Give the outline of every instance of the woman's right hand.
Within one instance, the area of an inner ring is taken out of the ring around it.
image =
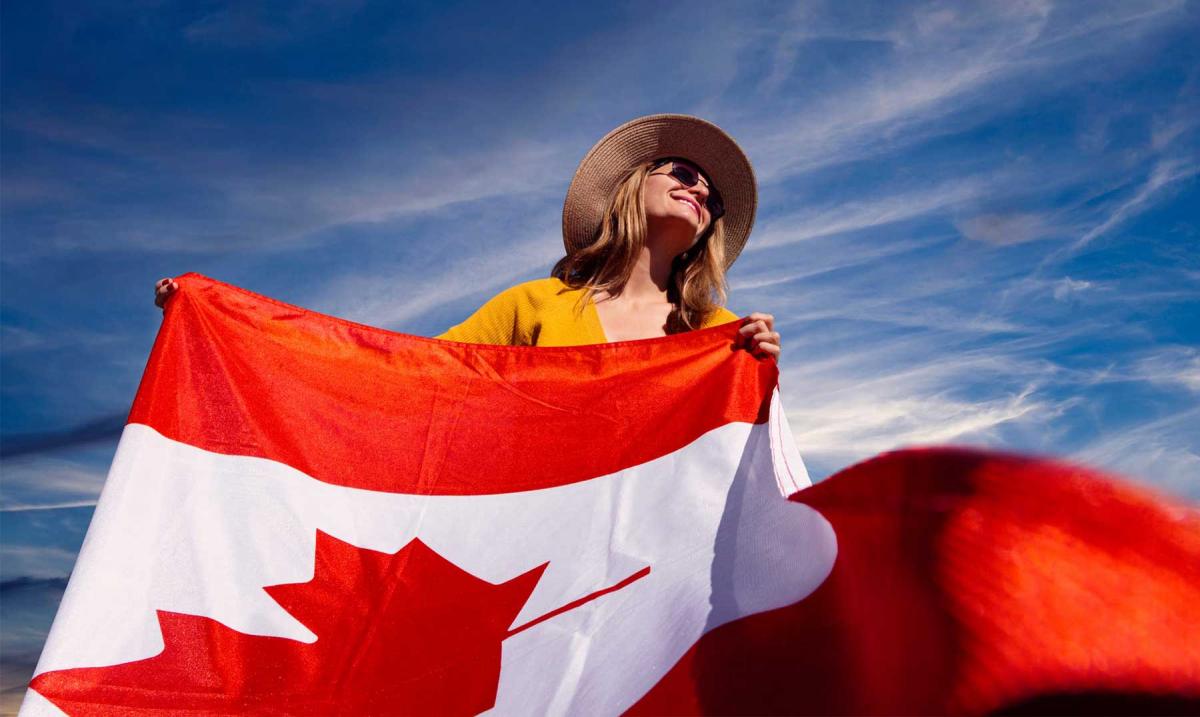
[[[155,286],[155,305],[160,308],[164,308],[167,301],[174,292],[178,290],[178,285],[173,278],[168,277],[158,281]]]

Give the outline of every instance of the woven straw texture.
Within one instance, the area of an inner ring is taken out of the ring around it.
[[[563,229],[564,243],[568,252],[591,243],[602,220],[605,208],[621,177],[630,167],[646,161],[667,157],[682,157],[699,165],[722,195],[726,209],[723,219],[725,231],[725,262],[727,267],[732,264],[746,243],[753,225],[757,203],[756,183],[752,167],[746,155],[732,138],[714,124],[688,115],[660,114],[637,118],[614,129],[593,146],[581,162],[569,187],[563,209]]]

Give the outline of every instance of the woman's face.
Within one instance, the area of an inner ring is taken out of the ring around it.
[[[708,227],[711,221],[711,215],[706,205],[709,191],[706,179],[701,175],[700,181],[691,187],[685,187],[681,181],[670,175],[674,163],[668,163],[653,170],[646,177],[643,184],[643,200],[648,224],[652,231],[656,225],[664,228],[669,225],[690,227],[690,241],[687,246],[679,247],[678,252],[686,251],[695,243]],[[699,173],[698,167],[685,161],[676,160],[675,163],[684,165]],[[679,236],[682,232],[672,231],[668,233]]]

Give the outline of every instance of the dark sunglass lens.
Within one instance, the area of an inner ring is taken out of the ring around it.
[[[713,221],[723,216],[725,211],[722,198],[718,192],[712,190],[707,199],[706,203]]]
[[[698,174],[689,167],[681,164],[674,163],[670,174],[683,184],[686,187],[693,187],[699,180]]]

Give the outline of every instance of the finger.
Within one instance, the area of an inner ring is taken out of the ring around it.
[[[779,355],[781,348],[781,340],[778,332],[763,332],[752,337],[750,344],[751,350],[756,352],[761,351],[767,351],[775,356]]]
[[[774,331],[774,315],[758,312],[753,312],[746,318],[747,326],[757,322],[762,328],[758,330],[765,331]]]
[[[165,308],[165,304],[167,300],[174,292],[178,290],[178,285],[174,279],[168,277],[163,279],[156,283],[155,290],[155,305],[160,308]]]
[[[758,348],[769,345],[777,347],[781,345],[777,337],[769,333],[764,333],[753,337],[753,347]]]

